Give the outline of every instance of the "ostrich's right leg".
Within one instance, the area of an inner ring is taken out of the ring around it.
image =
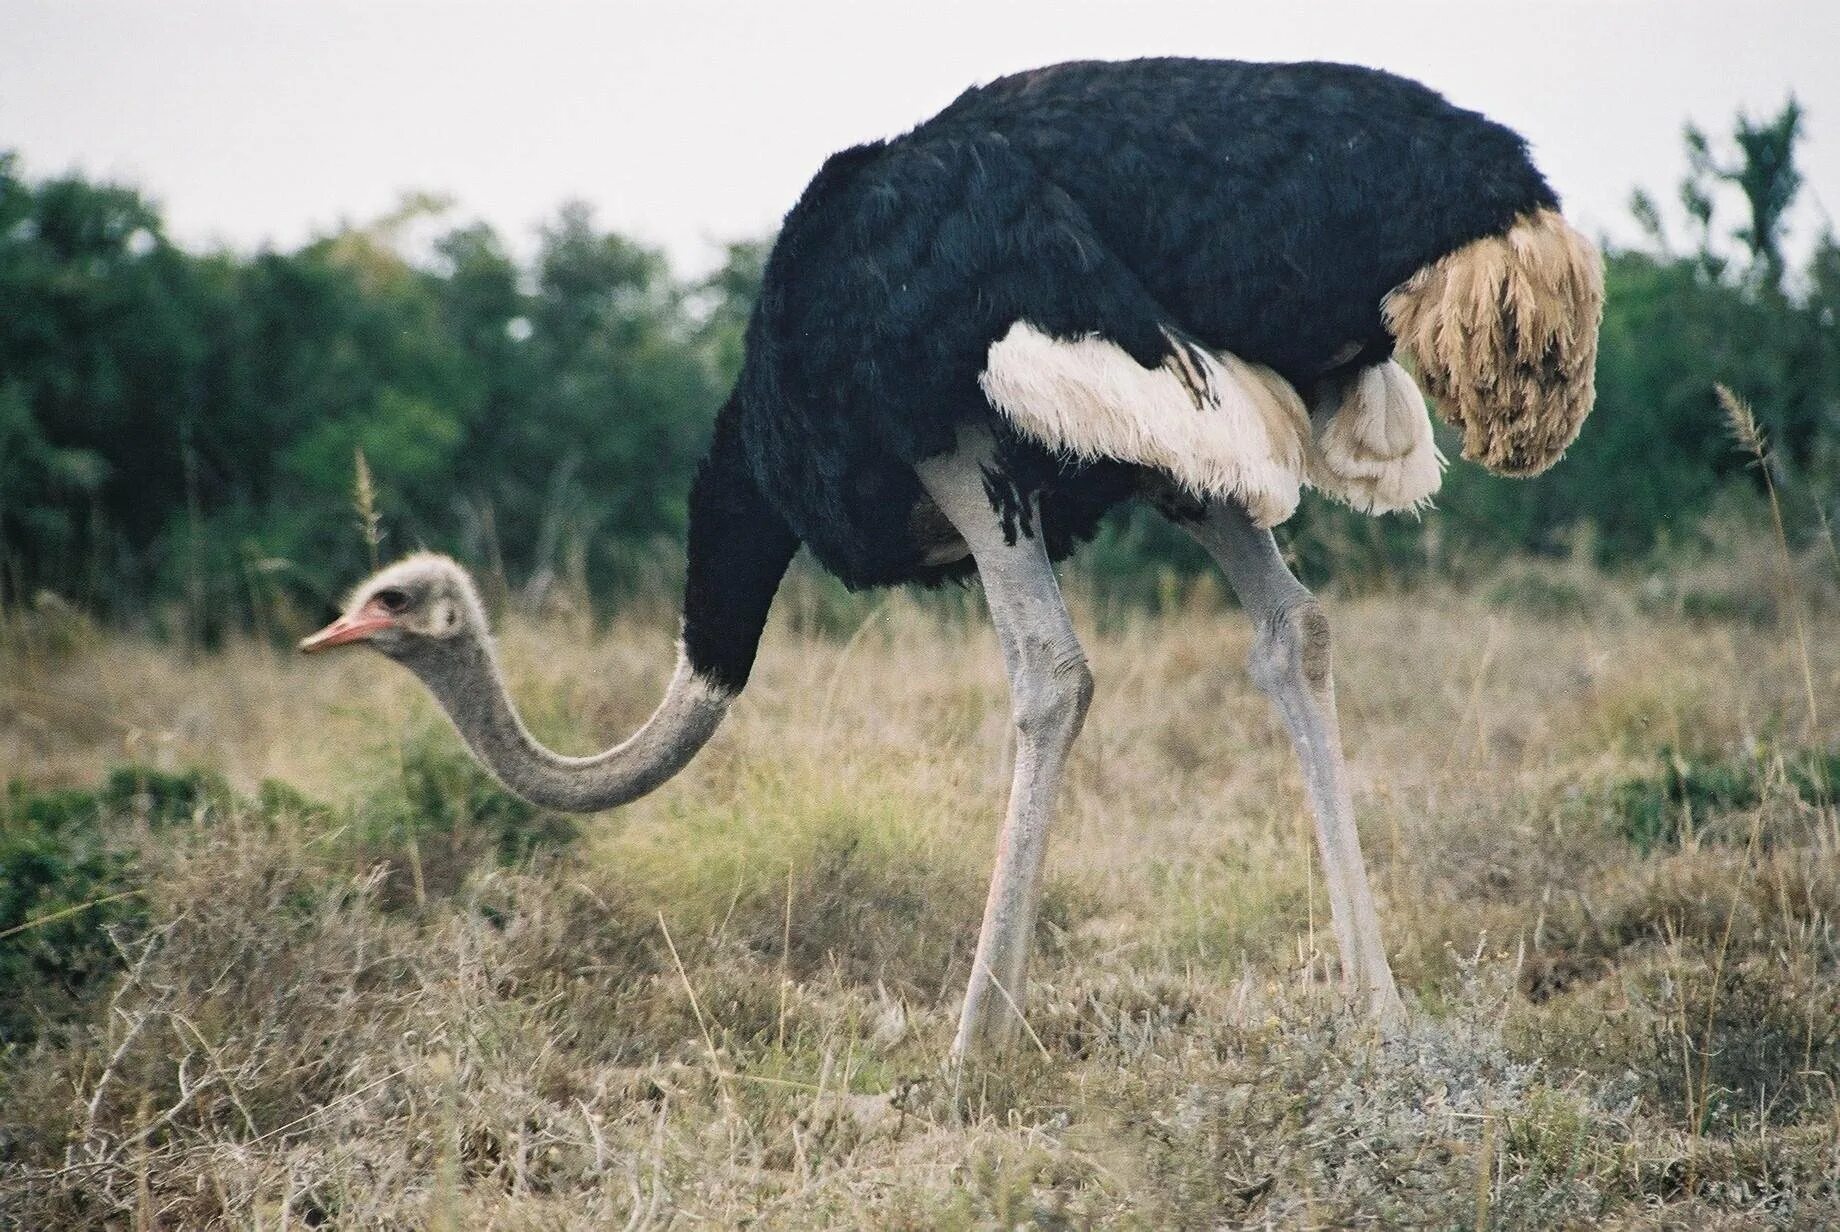
[[[1384,1025],[1398,1025],[1404,1016],[1383,944],[1376,910],[1360,847],[1340,734],[1331,667],[1330,630],[1320,604],[1285,565],[1271,531],[1257,527],[1237,505],[1220,500],[1208,503],[1198,519],[1175,517],[1217,561],[1256,627],[1249,668],[1256,685],[1271,699],[1287,727],[1303,769],[1332,909],[1332,919],[1345,981],[1367,995],[1373,1013]]]
[[[953,1051],[955,1061],[1000,1050],[1015,1041],[1022,1020],[1027,964],[1038,907],[1048,830],[1065,761],[1091,700],[1092,678],[1053,573],[1035,512],[1004,520],[985,485],[991,464],[988,438],[971,438],[959,451],[922,463],[917,472],[927,492],[970,547],[998,635],[1010,681],[1016,749],[1012,786],[972,970]]]

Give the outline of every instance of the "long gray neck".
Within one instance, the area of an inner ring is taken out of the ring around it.
[[[476,757],[507,790],[542,808],[582,814],[615,807],[650,792],[681,770],[713,735],[734,696],[731,692],[699,676],[682,655],[662,701],[647,722],[628,739],[594,756],[562,756],[540,744],[528,731],[506,691],[489,633],[468,631],[432,654],[407,663],[424,681]]]

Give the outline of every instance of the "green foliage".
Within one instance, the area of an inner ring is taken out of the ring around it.
[[[137,927],[146,918],[139,891],[144,879],[136,847],[144,834],[231,815],[265,824],[286,818],[323,827],[331,850],[364,866],[381,862],[391,869],[395,903],[414,898],[450,894],[463,885],[482,859],[511,866],[536,850],[564,846],[577,835],[573,821],[525,804],[501,790],[450,740],[428,735],[403,746],[400,777],[343,816],[278,780],[265,781],[252,799],[239,796],[218,775],[198,770],[167,772],[136,766],[114,768],[98,788],[34,789],[22,781],[9,782],[0,798],[0,1014],[0,1045],[31,1040],[42,1024],[74,1013],[120,969],[121,952],[111,940],[111,929]]]
[[[140,766],[123,766],[110,771],[100,789],[55,789],[30,793],[20,781],[9,784],[4,814],[7,820],[60,832],[74,832],[95,827],[103,818],[138,821],[156,828],[193,819],[206,809],[222,810],[234,800],[222,777],[205,771],[167,772]]]
[[[405,256],[404,227],[436,220],[443,204],[417,199],[377,224],[324,236],[293,252],[187,254],[166,241],[157,211],[133,190],[74,179],[29,182],[9,155],[0,159],[0,601],[21,599],[44,587],[100,611],[149,610],[171,632],[201,632],[323,603],[370,561],[350,518],[353,456],[361,450],[374,476],[387,552],[428,544],[492,563],[518,584],[574,565],[597,590],[622,584],[655,539],[680,537],[689,478],[738,350],[745,310],[725,298],[757,285],[758,252],[740,247],[731,268],[697,289],[680,284],[658,253],[596,230],[585,206],[566,206],[543,232],[532,267],[520,267],[489,227],[462,224],[436,237],[423,256]]]
[[[539,847],[561,846],[578,834],[577,824],[567,816],[543,811],[504,791],[446,732],[430,732],[405,743],[402,753],[399,797],[393,790],[376,798],[360,811],[373,832],[404,838],[441,838],[470,848],[481,845],[507,864],[518,861]]]
[[[1840,753],[1805,753],[1783,759],[1780,764],[1765,756],[1720,757],[1683,754],[1669,750],[1662,754],[1657,773],[1628,780],[1615,788],[1611,807],[1623,834],[1644,851],[1679,844],[1690,826],[1696,833],[1718,818],[1760,808],[1773,792],[1810,803],[1831,802],[1840,783]]]
[[[1785,216],[1802,185],[1802,177],[1794,164],[1794,148],[1800,138],[1802,111],[1792,98],[1774,120],[1758,124],[1741,115],[1735,135],[1743,154],[1743,160],[1731,177],[1745,195],[1753,221],[1738,234],[1751,249],[1769,278],[1770,286],[1779,286],[1785,269],[1781,243]]]
[[[36,823],[9,823],[0,830],[0,931],[18,929],[0,940],[0,986],[8,991],[0,1000],[0,1045],[31,1039],[41,1021],[67,1013],[116,966],[116,954],[108,938],[107,927],[136,917],[140,910],[132,898],[117,897],[128,891],[131,860],[104,847],[96,830],[62,831]]]
[[[133,189],[71,177],[30,181],[12,156],[0,153],[0,603],[49,589],[88,609],[142,616],[167,631],[207,636],[229,624],[292,633],[371,560],[350,513],[353,456],[361,452],[373,472],[385,555],[423,544],[452,551],[535,593],[561,574],[600,593],[652,580],[683,534],[685,494],[712,417],[741,362],[745,330],[769,243],[734,242],[716,272],[695,282],[676,276],[659,252],[597,228],[585,205],[567,204],[541,230],[534,258],[521,263],[489,226],[446,221],[446,202],[414,197],[385,219],[322,236],[293,251],[187,253],[167,241],[157,209]],[[1689,127],[1679,199],[1689,243],[1677,248],[1655,197],[1638,192],[1632,206],[1650,244],[1609,254],[1596,412],[1564,465],[1533,481],[1505,480],[1455,464],[1432,513],[1372,519],[1312,498],[1287,530],[1291,550],[1309,573],[1369,586],[1490,561],[1515,551],[1562,552],[1585,524],[1603,561],[1705,545],[1700,524],[1720,499],[1759,481],[1729,442],[1711,390],[1721,380],[1755,406],[1773,446],[1778,488],[1793,494],[1840,492],[1840,242],[1820,236],[1805,266],[1792,270],[1783,235],[1803,180],[1794,160],[1804,116],[1794,102],[1764,121],[1740,117],[1726,143]],[[1126,598],[1156,600],[1166,581],[1207,568],[1194,546],[1150,515],[1122,513],[1087,557],[1099,584]],[[1816,502],[1790,499],[1791,536],[1816,534]]]
[[[157,828],[184,822],[228,801],[228,791],[219,777],[198,772],[174,774],[136,767],[113,770],[100,789],[29,790],[23,782],[8,783],[0,812],[0,989],[0,1044],[30,1040],[41,1022],[71,1013],[117,968],[119,953],[108,937],[110,928],[139,921],[144,911],[136,896],[136,861],[119,839],[122,826],[136,822]]]

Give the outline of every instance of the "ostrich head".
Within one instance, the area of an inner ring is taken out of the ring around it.
[[[299,643],[301,651],[312,652],[362,643],[407,664],[455,645],[456,640],[485,635],[486,621],[476,588],[467,572],[451,558],[433,553],[418,553],[388,566],[360,585],[350,596],[339,619]]]
[[[422,552],[391,565],[358,586],[335,621],[299,644],[306,653],[364,643],[417,675],[454,724],[476,758],[508,789],[540,807],[588,813],[632,800],[671,778],[708,741],[732,699],[733,692],[698,675],[682,655],[664,698],[647,723],[625,741],[591,757],[568,756],[551,751],[532,738],[507,693],[484,610],[472,580],[460,565],[444,556]]]

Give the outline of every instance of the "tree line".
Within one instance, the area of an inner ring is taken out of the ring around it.
[[[685,279],[658,250],[599,228],[585,205],[566,205],[541,227],[533,256],[520,260],[490,226],[451,223],[446,202],[415,196],[385,219],[341,228],[292,250],[192,252],[169,239],[157,206],[133,188],[72,175],[33,180],[16,155],[0,154],[0,605],[48,592],[98,613],[200,637],[228,627],[294,628],[381,555],[423,544],[449,550],[524,589],[567,575],[598,593],[655,583],[681,534],[689,476],[735,371],[767,241],[730,244],[714,274]],[[1794,157],[1804,118],[1793,103],[1768,120],[1738,119],[1727,141],[1688,128],[1676,236],[1649,195],[1632,201],[1647,241],[1606,252],[1608,292],[1598,376],[1599,407],[1565,463],[1535,482],[1507,482],[1455,465],[1428,523],[1369,521],[1312,501],[1295,528],[1297,549],[1326,568],[1355,567],[1348,547],[1402,569],[1426,564],[1429,544],[1444,558],[1552,550],[1587,525],[1602,556],[1623,561],[1692,542],[1708,509],[1752,499],[1758,478],[1724,433],[1712,386],[1721,381],[1751,400],[1775,448],[1770,461],[1796,491],[1835,494],[1840,476],[1840,245],[1827,230],[1801,260],[1784,251],[1784,223],[1802,188]],[[1095,568],[1104,576],[1185,563],[1180,545],[1127,518],[1098,545]],[[1827,515],[1814,501],[1793,520],[1807,534]]]

